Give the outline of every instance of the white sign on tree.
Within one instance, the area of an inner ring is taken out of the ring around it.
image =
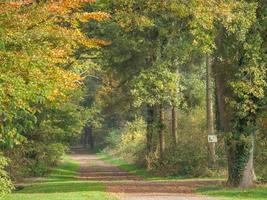
[[[215,134],[211,135],[208,135],[208,142],[211,143],[216,143],[217,141],[217,135],[213,135]]]

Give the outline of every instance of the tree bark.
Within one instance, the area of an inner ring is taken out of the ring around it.
[[[243,173],[242,178],[239,185],[240,188],[248,188],[252,186],[255,178],[254,167],[254,161],[253,163],[254,155],[254,136],[252,136],[251,143],[251,147],[250,149],[248,162],[246,164]]]
[[[152,168],[151,163],[152,160],[151,159],[153,152],[153,144],[152,137],[153,139],[154,122],[154,107],[149,105],[147,105],[147,119],[146,117],[147,125],[146,142],[146,151],[147,169],[151,170],[150,169]]]
[[[227,151],[228,167],[228,178],[227,182],[229,186],[244,188],[247,188],[253,186],[253,180],[255,176],[253,172],[254,172],[253,163],[253,154],[254,148],[253,141],[250,137],[252,136],[246,136],[246,141],[241,140],[233,134],[228,136],[225,142]],[[228,84],[231,80],[234,73],[232,66],[226,63],[216,62],[215,65],[216,96],[217,97],[218,107],[219,129],[226,134],[232,132],[233,128],[231,122],[233,119],[234,113],[227,101],[228,100],[233,98],[233,93],[231,89]]]
[[[177,109],[174,105],[172,108],[172,133],[174,147],[177,143]]]
[[[89,125],[88,130],[89,134],[88,132],[89,137],[88,140],[89,138],[90,147],[93,151],[94,147],[94,143],[93,130],[91,126],[90,127]]]
[[[214,123],[214,119],[213,100],[213,89],[212,84],[213,80],[212,78],[211,59],[209,55],[206,55],[206,122],[207,134],[209,135],[213,135],[215,132]],[[208,143],[209,155],[209,166],[210,168],[214,168],[216,164],[216,149],[215,143]]]
[[[160,125],[159,130],[159,154],[161,159],[163,158],[164,154],[165,145],[164,136],[164,115],[163,106],[161,105],[159,109],[159,127]]]
[[[86,125],[84,129],[84,133],[82,137],[81,138],[83,146],[86,147],[89,145],[90,145],[90,148],[93,149],[94,147],[94,139],[93,135],[92,128],[90,125]]]
[[[82,137],[82,141],[83,147],[85,147],[86,148],[88,143],[88,141],[87,143],[88,139],[87,130],[86,131],[87,127],[85,127],[83,132],[84,132]]]
[[[246,137],[246,141],[242,141],[231,139],[227,146],[228,154],[228,179],[227,184],[230,186],[242,188],[249,188],[253,186],[254,178],[253,154],[254,152],[253,140],[251,136]]]

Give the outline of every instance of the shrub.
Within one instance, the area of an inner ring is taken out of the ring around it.
[[[109,139],[108,139],[112,144],[113,149],[115,154],[121,157],[126,161],[130,163],[134,163],[139,165],[141,166],[145,164],[145,147],[146,141],[145,137],[146,125],[143,119],[142,118],[138,118],[131,122],[127,122],[125,126],[121,131],[122,132],[116,131],[114,133],[114,131],[109,134]]]
[[[257,132],[255,139],[255,169],[256,175],[258,179],[264,182],[267,182],[267,164],[266,166],[267,160],[267,137],[266,133],[267,127],[267,112],[259,119],[260,130],[261,131]]]
[[[66,148],[63,144],[57,143],[51,144],[37,143],[33,143],[30,147],[28,152],[26,156],[29,162],[27,167],[28,171],[28,175],[35,176],[42,176],[44,175],[48,172],[51,167],[55,166],[60,159],[63,155],[66,149]]]
[[[207,149],[193,141],[184,141],[180,143],[175,147],[170,148],[166,149],[165,154],[163,159],[158,161],[154,165],[156,171],[162,175],[167,175],[190,176],[194,177],[206,175],[208,170],[207,165]]]
[[[121,141],[121,130],[117,129],[113,129],[115,130],[110,131],[107,136],[106,135],[105,142],[106,144],[108,149],[113,149],[117,147],[117,146]]]
[[[153,170],[162,175],[195,176],[199,176],[206,175],[207,171],[207,161],[208,157],[207,144],[207,137],[205,131],[205,111],[199,108],[189,112],[179,112],[178,127],[178,138],[177,145],[173,146],[173,140],[170,134],[165,133],[166,147],[164,154],[164,157],[160,160],[159,158],[155,157],[152,164],[154,169]],[[170,131],[167,128],[165,132]]]
[[[67,151],[67,147],[64,145],[60,143],[52,143],[54,144],[50,144],[46,146],[45,150],[47,154],[46,157],[47,162],[49,167],[57,165],[61,158],[65,153]]]
[[[48,172],[51,167],[55,166],[60,159],[62,155],[63,155],[67,148],[63,144],[57,143],[48,144],[37,142],[29,142],[25,144],[18,146],[14,148],[8,152],[6,152],[10,158],[11,162],[9,167],[10,169],[10,173],[13,179],[18,180],[24,177],[33,176],[43,176]]]
[[[2,154],[1,152],[0,155],[0,199],[6,194],[10,192],[13,187],[10,179],[7,172],[6,173],[5,168],[8,164],[7,160]]]

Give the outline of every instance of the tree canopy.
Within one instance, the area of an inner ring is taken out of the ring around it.
[[[25,0],[21,1],[0,1],[0,147],[1,151],[0,158],[0,177],[3,176],[5,188],[11,188],[5,168],[8,164],[4,157],[9,157],[10,175],[14,180],[20,176],[43,175],[51,166],[55,165],[68,146],[80,143],[107,150],[149,170],[158,172],[163,168],[168,169],[165,175],[198,176],[205,176],[215,168],[219,171],[228,170],[228,185],[238,187],[249,187],[253,185],[255,171],[266,180],[266,170],[259,169],[267,155],[260,156],[259,149],[266,149],[266,94],[267,88],[266,71],[266,20],[267,6],[265,0],[122,0],[74,0]],[[217,144],[207,144],[207,136],[216,134],[219,139]],[[29,170],[18,170],[20,164],[25,164],[24,168]],[[23,162],[24,158],[30,162]]]

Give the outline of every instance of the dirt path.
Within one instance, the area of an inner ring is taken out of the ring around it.
[[[96,155],[85,153],[87,152],[81,149],[76,149],[72,156],[73,159],[80,163],[79,175],[77,178],[84,180],[103,182],[106,186],[108,192],[113,193],[117,196],[122,200],[216,200],[213,198],[205,197],[193,194],[195,189],[200,186],[215,184],[220,184],[216,181],[159,181],[161,182],[153,181],[148,181],[142,180],[142,178],[128,172],[122,170],[117,167],[99,159]]]

